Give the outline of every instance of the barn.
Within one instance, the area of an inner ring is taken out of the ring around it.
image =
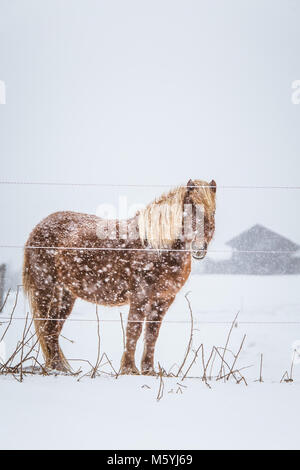
[[[208,274],[230,274],[253,275],[283,275],[300,274],[300,258],[295,255],[300,247],[292,241],[261,225],[256,225],[230,240],[225,244],[232,249],[232,255],[230,259],[217,261],[207,258],[203,267],[203,273]]]

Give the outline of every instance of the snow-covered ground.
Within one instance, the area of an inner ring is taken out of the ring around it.
[[[239,310],[238,324],[233,330],[229,348],[236,353],[245,333],[246,339],[236,367],[249,367],[243,371],[249,385],[211,381],[211,390],[199,379],[185,379],[179,392],[177,378],[164,378],[164,394],[160,401],[156,400],[160,382],[158,378],[139,376],[122,376],[117,379],[103,375],[94,379],[85,376],[78,382],[76,377],[57,377],[27,376],[21,385],[12,377],[0,376],[1,409],[0,448],[115,448],[124,449],[147,448],[184,448],[299,448],[298,420],[300,408],[300,366],[297,355],[293,372],[294,383],[279,383],[283,373],[290,370],[293,349],[300,339],[300,303],[299,276],[266,277],[236,276],[196,276],[192,276],[165,317],[157,345],[156,360],[167,370],[175,363],[180,364],[184,356],[190,333],[190,319],[185,294],[190,291],[189,297],[193,310],[195,329],[193,343],[194,350],[203,342],[206,360],[213,346],[224,346],[231,322]],[[69,321],[65,324],[61,344],[66,356],[71,359],[84,359],[95,363],[97,355],[97,326],[94,306],[84,302],[77,302]],[[99,307],[102,352],[106,352],[117,370],[123,347],[120,311],[126,316],[127,308],[112,309]],[[9,356],[22,332],[23,322],[15,320],[6,339],[6,352]],[[21,298],[15,313],[16,317],[23,317],[28,305]],[[202,367],[200,358],[189,372],[189,376],[201,376]],[[259,375],[259,362],[263,353],[263,383],[255,382]],[[86,368],[86,363],[71,361],[73,369]],[[8,315],[13,303],[13,296],[1,316]],[[137,366],[142,352],[142,341],[137,350]],[[192,353],[186,365],[191,364]]]
[[[54,449],[70,448],[75,449],[144,449],[150,448],[155,449],[270,448],[299,448],[299,384],[251,384],[248,388],[232,384],[218,384],[211,391],[201,382],[187,382],[188,387],[182,395],[167,392],[176,387],[173,379],[166,379],[165,396],[158,404],[155,399],[158,388],[158,382],[155,378],[141,377],[121,377],[117,380],[101,378],[95,380],[87,379],[79,383],[68,377],[27,378],[21,385],[10,378],[1,378],[1,448],[43,449],[47,448]],[[141,388],[146,383],[152,388]]]

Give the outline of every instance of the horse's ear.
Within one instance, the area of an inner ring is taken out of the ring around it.
[[[215,193],[216,193],[217,188],[217,184],[216,184],[215,180],[212,180],[209,185],[211,189],[212,192]]]
[[[187,184],[187,190],[190,191],[193,189],[194,189],[195,185],[194,181],[191,179],[190,179]]]

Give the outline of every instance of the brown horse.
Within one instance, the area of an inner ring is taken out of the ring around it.
[[[160,197],[127,221],[108,221],[92,215],[70,212],[57,212],[42,220],[32,231],[25,247],[23,275],[24,288],[29,297],[36,330],[45,359],[47,368],[68,372],[70,367],[59,346],[59,338],[64,322],[71,313],[76,297],[98,304],[113,306],[130,304],[126,335],[126,348],[121,361],[121,374],[139,374],[135,361],[135,349],[142,330],[143,323],[146,318],[144,349],[141,365],[141,374],[154,374],[154,351],[162,320],[178,292],[185,283],[191,271],[191,255],[198,259],[203,258],[214,233],[216,182],[189,181],[187,185],[179,187]]]

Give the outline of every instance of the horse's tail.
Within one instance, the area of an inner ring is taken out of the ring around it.
[[[25,295],[28,299],[31,312],[33,317],[36,333],[44,355],[47,362],[47,347],[46,342],[43,325],[44,322],[37,319],[41,317],[41,314],[36,298],[35,294],[34,281],[32,277],[30,262],[30,250],[25,247],[24,254],[22,277],[22,281],[23,289]]]
[[[57,282],[57,275],[54,258],[53,250],[48,253],[35,248],[34,255],[31,249],[25,246],[23,268],[23,286],[24,292],[28,299],[31,312],[33,317],[37,338],[39,342],[45,359],[46,367],[55,368],[60,368],[60,370],[72,370],[59,346],[58,337],[63,325],[63,321],[71,311],[72,307],[74,303],[74,299],[70,292]],[[43,269],[48,272],[51,282],[44,283],[41,274]],[[56,306],[55,299],[63,298],[63,305],[59,301]],[[31,238],[28,239],[27,245],[35,244]]]
[[[29,297],[30,287],[30,267],[29,263],[28,248],[27,250],[25,246],[24,255],[23,266],[22,277],[22,281],[24,293]]]

